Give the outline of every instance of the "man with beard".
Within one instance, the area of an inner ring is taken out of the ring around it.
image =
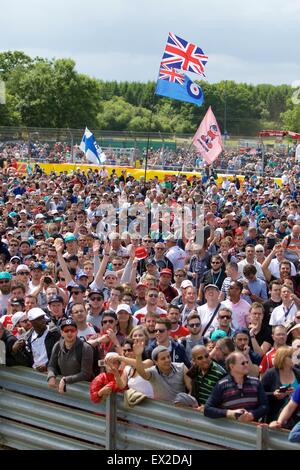
[[[8,301],[10,297],[12,277],[10,273],[6,271],[2,271],[0,274],[0,316],[5,315],[7,310],[8,305]]]

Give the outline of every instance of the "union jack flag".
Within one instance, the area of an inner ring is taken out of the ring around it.
[[[201,48],[180,38],[173,33],[169,33],[164,53],[162,59],[162,65],[167,65],[167,67],[172,68],[184,70],[196,73],[204,76],[204,67],[208,59],[208,57],[203,52]]]
[[[161,64],[160,70],[159,71],[159,75],[158,79],[166,80],[170,82],[182,84],[184,84],[184,79],[185,81],[184,75],[183,73],[173,68],[170,68],[164,64]]]

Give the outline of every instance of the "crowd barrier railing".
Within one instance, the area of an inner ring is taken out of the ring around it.
[[[265,425],[244,424],[222,419],[213,420],[192,409],[175,407],[166,403],[147,399],[134,407],[125,406],[122,394],[110,396],[105,403],[95,404],[90,401],[88,384],[84,383],[68,386],[66,394],[61,394],[47,386],[46,376],[29,368],[0,366],[0,445],[21,450],[82,450],[86,449],[103,450],[154,450],[158,449],[171,450],[231,449],[244,450],[270,449],[291,450],[299,450],[299,445],[288,442],[288,431],[271,430]]]

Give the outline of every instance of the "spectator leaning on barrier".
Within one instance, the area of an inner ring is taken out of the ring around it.
[[[62,320],[60,328],[62,338],[54,345],[48,366],[48,374],[47,378],[49,387],[57,388],[56,377],[59,375],[63,377],[59,380],[58,388],[59,393],[63,393],[67,390],[65,385],[83,381],[90,381],[93,377],[93,349],[91,345],[77,337],[77,326],[74,320],[70,318]]]
[[[211,359],[205,346],[198,345],[193,347],[192,352],[192,360],[193,364],[187,373],[187,376],[191,378],[191,395],[195,397],[199,405],[204,405],[212,390],[216,383],[224,377],[228,373],[222,367]]]
[[[264,418],[268,409],[267,398],[259,379],[249,376],[249,367],[248,362],[243,354],[239,352],[233,352],[226,358],[226,367],[229,373],[227,376],[219,381],[214,388],[204,407],[204,415],[211,418],[219,418],[224,417],[242,422],[246,422],[257,421]]]

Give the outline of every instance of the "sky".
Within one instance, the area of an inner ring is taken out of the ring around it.
[[[68,57],[75,59],[77,71],[103,80],[132,81],[155,81],[169,31],[201,47],[208,58],[206,69],[206,80],[211,83],[223,80],[251,83],[291,84],[300,79],[300,30],[299,26],[300,0],[253,0],[244,2],[236,0],[86,0],[11,0],[5,3],[0,0],[1,27],[0,32],[0,51],[21,50],[33,57],[59,58]]]

